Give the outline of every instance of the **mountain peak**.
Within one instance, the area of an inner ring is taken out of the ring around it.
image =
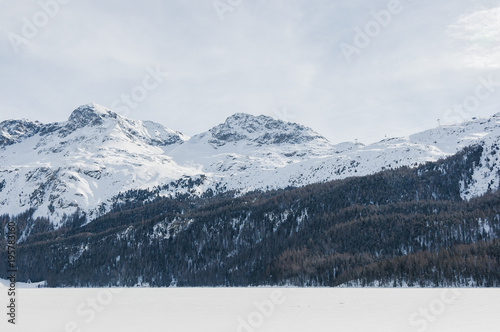
[[[262,125],[266,125],[267,127],[271,127],[287,125],[295,125],[297,124],[287,122],[282,120],[278,120],[266,115],[260,115],[256,116],[251,114],[245,113],[236,113],[231,116],[227,118],[224,124],[228,126],[235,125],[239,125],[243,127],[243,129],[253,128],[256,124],[257,126]]]
[[[30,137],[34,135],[39,131],[41,127],[41,123],[37,121],[31,121],[24,119],[13,119],[11,120],[7,120],[0,123],[0,146],[4,146],[11,145],[25,138]]]
[[[209,131],[211,138],[210,142],[216,146],[222,146],[229,142],[246,141],[252,142],[259,145],[286,144],[298,144],[311,141],[318,139],[326,141],[326,139],[309,128],[305,126],[298,124],[275,119],[271,117],[263,115],[256,116],[245,113],[237,113],[227,118],[224,123],[214,127]]]
[[[95,126],[103,124],[103,118],[112,118],[116,119],[118,116],[116,113],[103,106],[93,103],[88,103],[80,106],[72,112],[68,120],[70,122],[75,124],[79,127],[89,126]]]
[[[231,120],[239,120],[251,118],[253,118],[257,117],[251,114],[240,112],[239,112],[229,116],[226,120],[226,121]]]

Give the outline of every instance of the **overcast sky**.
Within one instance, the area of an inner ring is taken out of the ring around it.
[[[46,122],[65,121],[73,109],[84,103],[97,102],[133,119],[152,120],[190,135],[205,131],[237,112],[263,114],[309,126],[335,143],[357,139],[367,143],[390,137],[406,135],[436,126],[439,118],[442,124],[500,113],[500,1],[448,0],[328,0],[147,0],[142,2],[125,0],[82,1],[78,0],[0,0],[0,119],[25,118]]]

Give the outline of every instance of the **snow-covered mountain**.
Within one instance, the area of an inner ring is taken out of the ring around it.
[[[166,196],[189,191],[198,195],[210,189],[214,191],[236,190],[242,193],[258,189],[262,190],[303,185],[354,176],[366,175],[386,169],[402,166],[414,166],[454,154],[465,146],[481,144],[484,149],[481,165],[475,170],[473,183],[463,187],[462,197],[469,198],[499,187],[499,168],[497,151],[500,147],[500,113],[486,119],[480,119],[458,125],[439,127],[407,137],[387,139],[367,146],[348,142],[335,145],[311,129],[298,124],[281,121],[265,116],[255,116],[238,113],[228,118],[224,123],[191,138],[153,122],[127,119],[102,106],[91,104],[81,106],[74,111],[66,122],[47,124],[25,120],[10,120],[0,123],[0,214],[19,214],[30,208],[36,209],[35,217],[48,217],[57,228],[66,215],[71,215],[78,210],[86,212],[90,220],[107,211],[118,194],[135,189],[157,189],[160,194]]]
[[[65,122],[45,125],[24,120],[11,120],[0,123],[0,214],[17,214],[31,208],[37,208],[35,216],[48,217],[57,225],[62,219],[64,214],[73,214],[78,208],[89,213],[90,218],[96,216],[100,208],[102,213],[106,211],[110,199],[120,192],[132,189],[150,187],[185,176],[200,173],[196,169],[188,167],[180,167],[168,156],[164,153],[164,148],[173,145],[180,144],[189,138],[182,134],[152,122],[145,122],[126,119],[103,107],[91,104],[78,107]]]

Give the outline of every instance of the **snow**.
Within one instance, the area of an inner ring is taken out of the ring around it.
[[[495,116],[455,125],[442,126],[406,137],[390,138],[368,145],[350,142],[333,144],[308,127],[267,117],[238,113],[230,117],[223,123],[192,138],[153,122],[127,119],[102,106],[91,104],[78,107],[66,122],[45,125],[41,123],[17,120],[0,122],[1,135],[16,142],[10,145],[0,146],[0,183],[6,182],[0,188],[0,214],[17,215],[32,207],[37,209],[34,217],[48,217],[56,227],[60,227],[64,214],[70,215],[79,209],[87,213],[89,221],[109,210],[117,194],[133,189],[149,189],[180,181],[177,187],[170,186],[159,193],[165,197],[190,191],[200,194],[209,189],[235,190],[243,193],[254,190],[264,190],[298,186],[355,176],[369,175],[382,170],[417,165],[449,156],[472,144],[481,144],[485,149],[481,162],[475,169],[471,183],[462,187],[462,198],[467,199],[484,194],[488,189],[497,190],[500,184],[499,167],[500,151],[494,151],[500,144],[500,118]],[[186,180],[199,178],[204,175],[204,181],[197,187],[188,189]]]
[[[18,309],[16,326],[7,323],[7,317],[4,313],[0,323],[0,331],[51,331],[113,331],[128,332],[144,331],[209,332],[222,331],[249,332],[340,331],[345,332],[356,331],[411,332],[415,331],[442,332],[496,331],[500,323],[499,289],[356,289],[324,288],[305,289],[285,288],[169,288],[159,289],[137,288],[115,289],[19,289],[17,299]],[[7,299],[6,292],[1,292],[0,301],[6,303]]]
[[[93,217],[97,216],[96,210],[105,202],[109,208],[112,198],[119,193],[132,189],[146,189],[186,176],[199,174],[198,170],[187,167],[181,167],[172,162],[170,157],[165,155],[161,145],[171,142],[182,142],[188,138],[181,134],[157,124],[125,119],[101,106],[95,105],[83,105],[73,112],[68,122],[52,125],[57,129],[43,135],[36,134],[17,143],[0,149],[0,179],[6,180],[6,185],[0,193],[0,214],[7,213],[13,215],[24,212],[30,207],[38,208],[35,217],[50,217],[52,222],[58,227],[64,213],[70,215],[79,207]],[[96,126],[88,123],[97,119],[101,121]],[[55,208],[55,213],[49,211],[52,204]]]
[[[44,287],[46,284],[45,280],[40,282],[31,282],[27,283],[19,282],[16,283],[16,288],[21,288],[25,289],[34,288]],[[0,292],[4,292],[4,288],[9,288],[10,282],[9,280],[1,279],[0,280]]]

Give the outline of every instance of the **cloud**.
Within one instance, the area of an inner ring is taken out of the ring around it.
[[[500,68],[500,7],[488,9],[479,10],[469,14],[463,15],[453,24],[449,26],[448,33],[452,36],[456,38],[467,42],[466,59],[466,64],[471,67],[486,68],[491,69]]]
[[[82,103],[95,102],[109,107],[117,98],[141,85],[149,67],[159,66],[170,75],[129,113],[130,118],[153,120],[190,135],[205,131],[236,112],[282,116],[311,127],[334,142],[358,139],[365,143],[391,136],[401,136],[432,127],[447,109],[473,91],[479,77],[498,64],[498,22],[494,4],[477,10],[471,0],[456,0],[452,5],[448,2],[400,1],[403,8],[349,64],[339,48],[343,42],[352,43],[356,27],[363,28],[374,19],[372,13],[388,9],[389,0],[313,0],[242,0],[220,20],[211,0],[152,0],[140,3],[128,0],[70,1],[16,53],[7,38],[9,32],[21,33],[24,22],[41,10],[40,4],[58,0],[28,0],[20,2],[2,2],[0,10],[1,31],[0,46],[0,110],[2,118],[23,117],[49,122],[65,120],[73,109]],[[490,115],[498,104],[493,96],[471,116]],[[485,28],[480,25],[481,21],[489,22]]]

